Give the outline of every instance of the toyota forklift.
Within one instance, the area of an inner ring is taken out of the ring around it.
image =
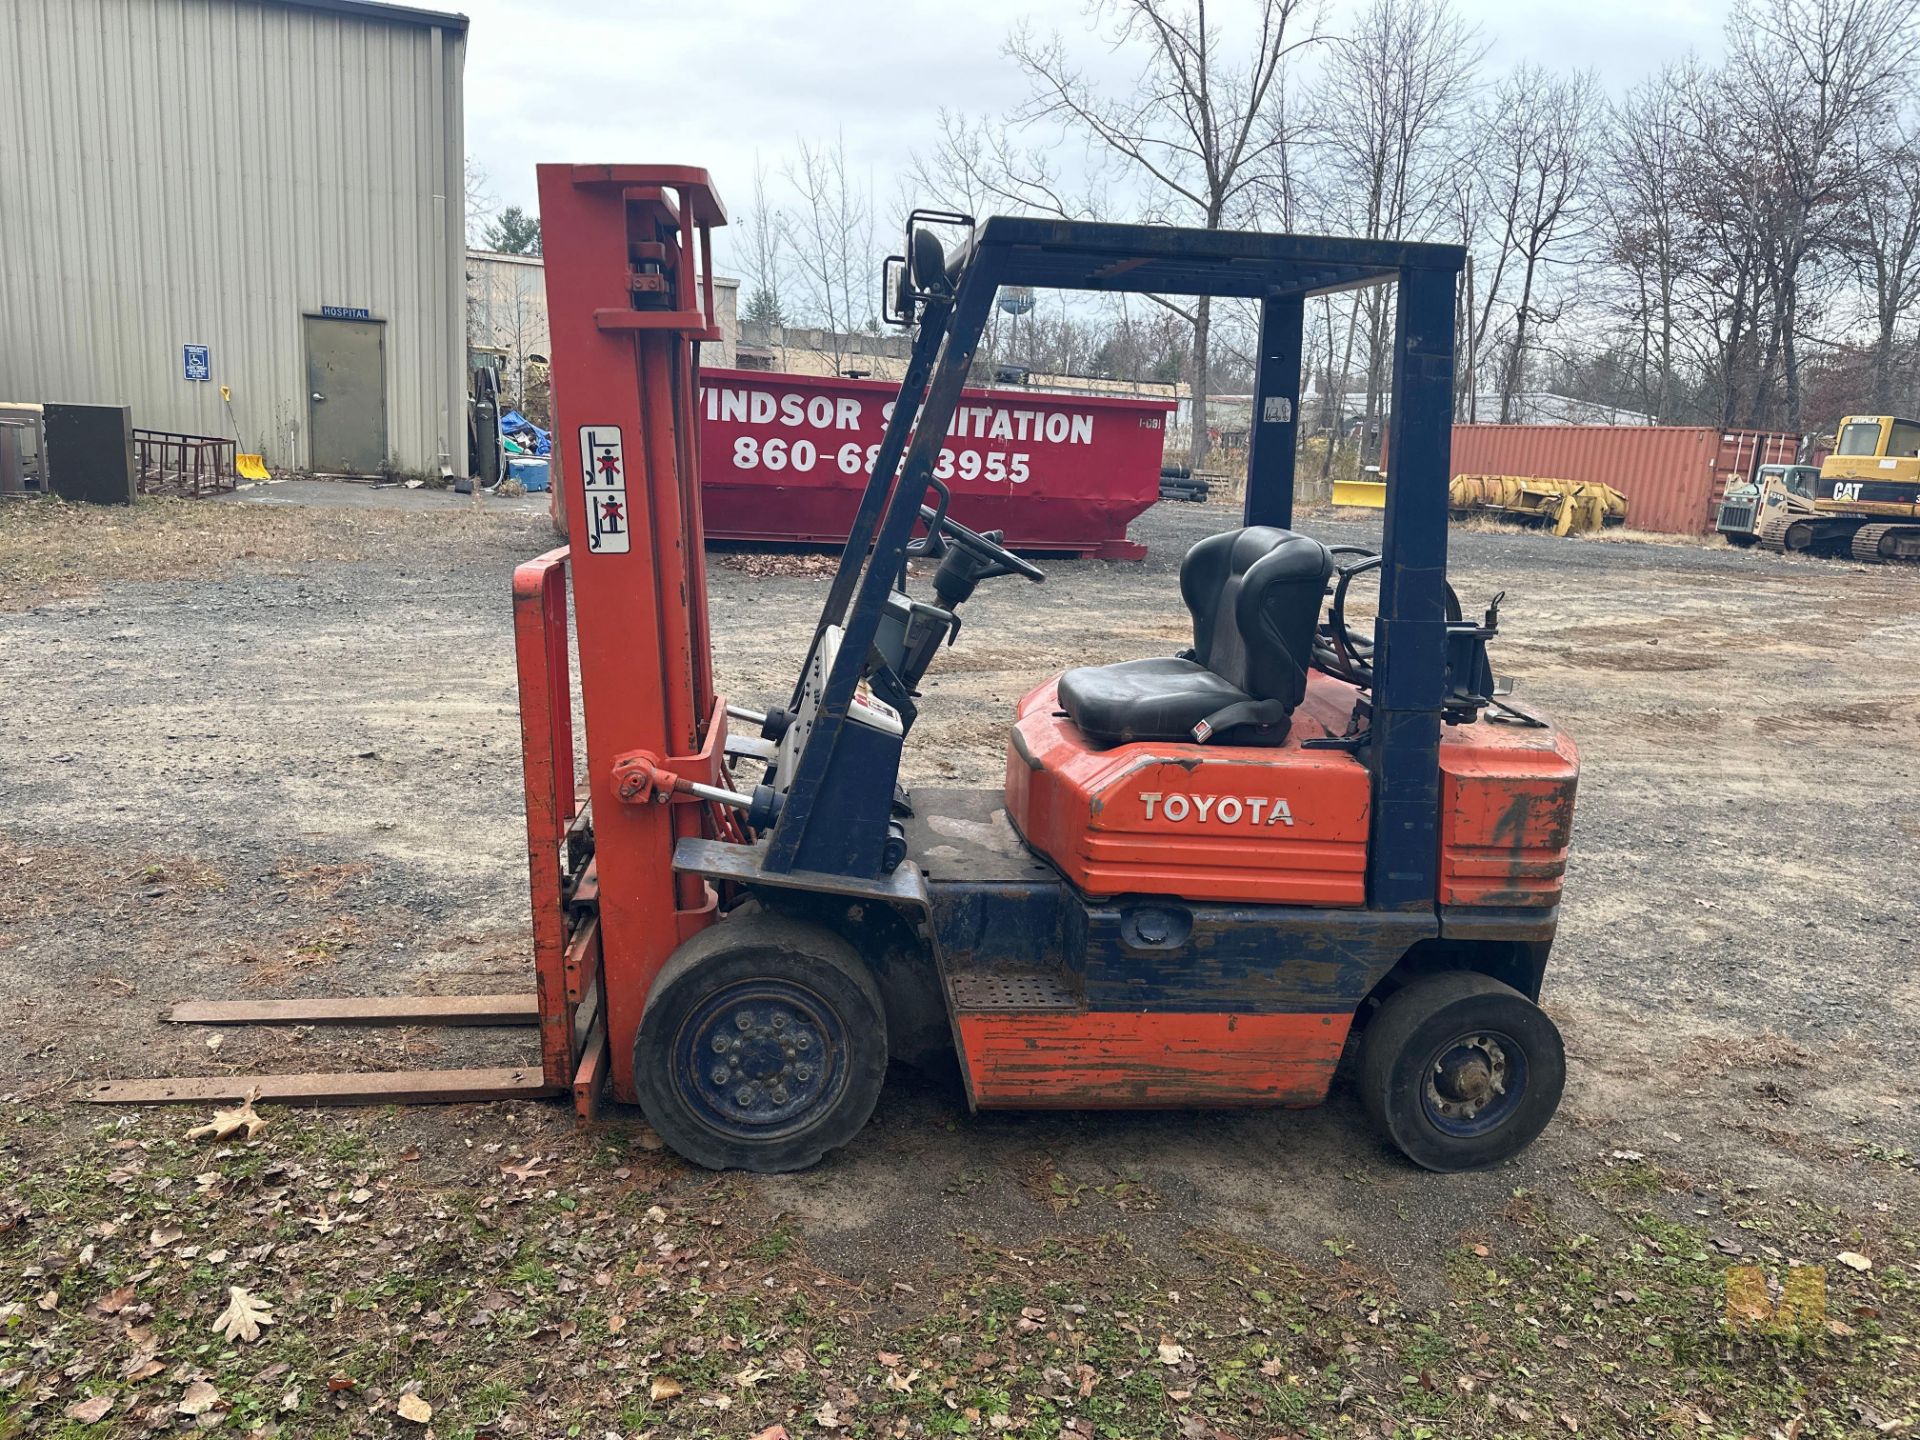
[[[222,1002],[176,1007],[175,1020],[537,1025],[539,1068],[105,1082],[93,1099],[444,1100],[565,1093],[590,1117],[605,1094],[639,1106],[669,1147],[703,1167],[799,1170],[855,1139],[872,1113],[891,1063],[956,1058],[969,1105],[980,1109],[1308,1106],[1321,1102],[1346,1051],[1363,1106],[1383,1135],[1418,1165],[1445,1172],[1498,1163],[1533,1141],[1555,1112],[1565,1079],[1562,1039],[1537,1002],[1558,916],[1578,768],[1575,747],[1554,725],[1503,700],[1488,659],[1501,597],[1469,617],[1446,577],[1457,246],[915,211],[882,278],[889,320],[914,334],[905,374],[812,633],[793,636],[793,675],[729,700],[713,684],[694,396],[701,344],[716,341],[710,234],[727,216],[707,173],[683,166],[541,166],[556,440],[570,543],[518,568],[514,585],[536,992],[533,996]],[[961,621],[980,586],[1039,584],[1042,570],[965,522],[966,497],[942,482],[941,448],[1001,286],[1244,299],[1260,307],[1255,420],[1242,525],[1194,544],[1178,572],[1193,643],[1179,652],[1037,676],[1009,718],[1004,779],[959,789],[900,784],[930,669],[972,634]],[[1380,551],[1323,543],[1292,526],[1304,306],[1315,294],[1396,285],[1389,477]],[[573,686],[576,655],[586,760],[581,784]]]
[[[1447,497],[1457,246],[915,211],[883,277],[889,320],[914,333],[907,370],[811,637],[795,636],[795,683],[730,704],[712,690],[691,395],[699,342],[714,335],[710,308],[675,311],[691,287],[688,219],[723,217],[709,183],[694,183],[673,206],[648,170],[542,167],[557,435],[571,443],[565,477],[585,704],[591,825],[576,828],[566,888],[591,864],[614,1094],[637,1102],[669,1147],[700,1165],[771,1172],[807,1167],[860,1134],[893,1061],[954,1054],[972,1107],[1057,1109],[1315,1105],[1357,1030],[1357,1088],[1374,1123],[1415,1163],[1441,1171],[1493,1164],[1531,1142],[1555,1112],[1565,1075],[1561,1038],[1537,1002],[1557,917],[1577,776],[1576,749],[1553,725],[1498,698],[1488,655],[1500,599],[1470,618],[1446,581]],[[941,447],[1000,287],[1243,298],[1262,307],[1256,424],[1242,527],[1196,543],[1179,570],[1194,643],[1182,652],[1040,676],[1010,718],[1004,784],[940,789],[899,784],[929,669],[966,636],[961,616],[981,584],[1038,584],[1043,571],[964,522],[964,499],[936,477]],[[1312,295],[1396,283],[1390,477],[1380,553],[1324,544],[1291,526],[1304,305]],[[602,605],[625,612],[617,664],[592,674],[585,632]],[[1371,625],[1347,617],[1358,583],[1378,583]],[[937,559],[922,594],[908,579]]]

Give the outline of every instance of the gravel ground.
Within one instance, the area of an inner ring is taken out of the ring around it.
[[[1318,1111],[1222,1115],[968,1115],[951,1077],[896,1076],[868,1133],[815,1173],[742,1182],[753,1205],[785,1216],[818,1266],[868,1281],[946,1250],[957,1230],[1015,1248],[1097,1223],[1029,1193],[1036,1172],[1145,1187],[1159,1202],[1119,1222],[1146,1254],[1203,1225],[1297,1254],[1346,1245],[1413,1297],[1443,1294],[1447,1243],[1527,1191],[1584,1206],[1573,1177],[1624,1152],[1715,1189],[1750,1187],[1863,1217],[1873,1204],[1911,1206],[1920,1133],[1917,844],[1920,840],[1920,574],[1691,545],[1572,540],[1469,528],[1456,532],[1454,581],[1470,613],[1506,591],[1495,667],[1518,678],[1516,702],[1551,712],[1580,742],[1584,768],[1563,922],[1544,998],[1568,1038],[1572,1074],[1559,1120],[1525,1156],[1495,1173],[1439,1178],[1414,1172],[1369,1135],[1346,1084]],[[0,689],[9,723],[0,772],[0,1088],[43,1104],[101,1077],[173,1071],[446,1064],[531,1051],[528,1041],[462,1034],[277,1032],[212,1037],[156,1023],[167,1003],[189,997],[500,990],[525,984],[526,905],[508,593],[510,567],[551,544],[538,496],[508,504],[353,491],[351,517],[326,508],[326,486],[222,501],[219,534],[301,514],[323,540],[257,554],[228,542],[144,578],[135,516],[98,577],[80,553],[51,590],[6,582],[29,546],[19,527],[0,530]],[[973,601],[959,647],[936,662],[905,779],[997,785],[1011,702],[1050,671],[1171,650],[1186,634],[1175,578],[1186,545],[1235,519],[1219,506],[1161,504],[1134,525],[1150,556],[1140,564],[1051,560],[1045,586],[999,580]],[[722,687],[749,703],[783,694],[826,582],[801,560],[715,556],[711,601]],[[1369,541],[1372,522],[1321,515],[1301,525],[1327,541]],[[99,1112],[57,1109],[78,1144]],[[425,1115],[417,1144],[455,1130]]]

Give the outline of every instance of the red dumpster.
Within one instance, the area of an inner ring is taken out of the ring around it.
[[[1168,401],[1007,389],[964,390],[935,472],[951,489],[953,517],[977,530],[1003,529],[1012,548],[1139,559],[1146,550],[1126,538],[1127,524],[1157,501]],[[885,382],[709,368],[701,373],[701,476],[706,535],[715,539],[824,543],[844,541],[898,390]]]

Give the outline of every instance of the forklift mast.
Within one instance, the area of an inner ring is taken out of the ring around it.
[[[728,818],[675,784],[723,785],[726,716],[714,693],[700,509],[696,391],[699,344],[721,338],[714,312],[710,233],[727,215],[707,172],[690,167],[545,165],[538,169],[553,355],[554,452],[565,493],[570,545],[524,567],[516,577],[537,985],[547,1078],[571,1077],[581,1109],[589,1109],[609,1063],[615,1093],[631,1095],[631,1043],[606,1045],[606,1036],[631,1037],[655,976],[675,947],[712,921],[715,893],[698,876],[675,873],[670,859],[677,839],[724,837]],[[587,809],[575,798],[565,590],[569,570],[586,754]],[[545,684],[547,704],[524,698]]]

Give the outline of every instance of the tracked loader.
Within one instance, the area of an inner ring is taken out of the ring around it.
[[[1868,563],[1920,561],[1920,422],[1893,416],[1848,416],[1839,421],[1833,450],[1819,468],[1809,505],[1783,505],[1767,518],[1760,532],[1761,547],[1778,552],[1809,553],[1852,559]]]

